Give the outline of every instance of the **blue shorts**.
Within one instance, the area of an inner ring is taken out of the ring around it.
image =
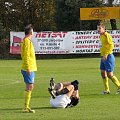
[[[106,61],[105,62],[102,58],[100,64],[100,68],[101,70],[105,70],[107,72],[113,72],[114,71],[114,67],[115,59],[113,54],[109,54]]]
[[[23,74],[24,82],[27,84],[33,84],[34,82],[35,72],[31,72],[29,76],[26,71],[22,70],[21,69],[22,76]]]

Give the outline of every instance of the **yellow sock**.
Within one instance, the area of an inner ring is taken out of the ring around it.
[[[112,76],[111,79],[114,84],[120,89],[120,83],[116,76]]]
[[[31,97],[31,91],[25,91],[25,108],[29,108],[29,105]]]
[[[105,91],[109,91],[109,86],[108,81],[108,77],[104,78],[103,77],[103,82],[105,89]]]

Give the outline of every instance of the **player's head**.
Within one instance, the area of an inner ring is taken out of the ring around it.
[[[25,29],[25,35],[31,35],[32,37],[33,33],[33,28],[31,24],[30,24],[26,26]]]
[[[104,33],[105,31],[105,25],[101,22],[99,22],[97,26],[97,29],[100,34]]]

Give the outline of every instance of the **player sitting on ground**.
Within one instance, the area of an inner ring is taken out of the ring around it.
[[[49,93],[51,94],[50,103],[53,108],[66,108],[76,106],[79,102],[80,96],[79,98],[78,86],[79,82],[76,80],[75,80],[72,82],[67,82],[55,84],[54,81],[53,77],[50,81],[50,88],[48,88]]]

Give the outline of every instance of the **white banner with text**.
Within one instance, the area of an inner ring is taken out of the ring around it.
[[[78,54],[95,53],[99,53],[99,38],[100,36],[96,30],[92,31],[79,31],[61,32],[53,32],[49,31],[39,32],[34,32],[34,37],[33,35],[31,42],[32,40],[34,47],[36,55],[37,54]],[[20,54],[20,44],[24,37],[24,32],[10,32],[10,53],[13,54]],[[108,32],[110,33],[113,39],[114,44],[114,48],[113,52],[115,53],[119,53],[120,51],[120,30],[109,30]]]

